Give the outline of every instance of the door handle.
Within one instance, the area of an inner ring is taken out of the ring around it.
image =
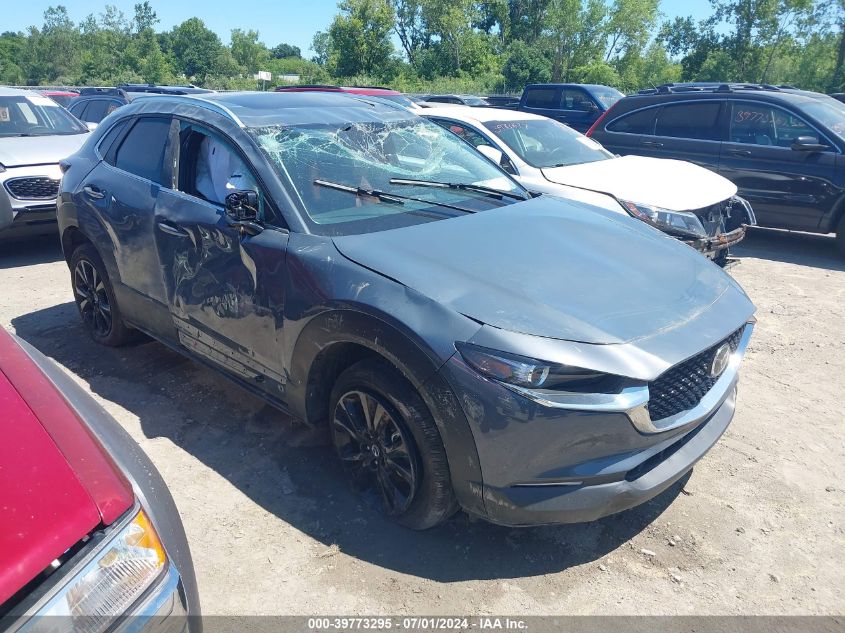
[[[93,185],[87,185],[83,187],[84,193],[89,197],[93,199],[103,199],[106,195],[104,191]]]
[[[642,141],[642,145],[650,147],[662,148],[664,146],[663,143],[654,141]]]
[[[164,233],[170,235],[183,238],[189,236],[188,232],[182,228],[176,225],[169,222],[163,221],[159,221],[157,224],[158,229]]]
[[[752,151],[743,149],[728,149],[727,152],[732,155],[745,157],[752,156]]]

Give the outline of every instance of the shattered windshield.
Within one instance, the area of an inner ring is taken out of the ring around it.
[[[369,232],[455,217],[502,206],[528,197],[527,193],[498,168],[457,137],[438,126],[416,117],[389,120],[367,120],[355,122],[285,125],[253,128],[249,131],[278,173],[290,184],[312,230],[323,235],[340,235]]]

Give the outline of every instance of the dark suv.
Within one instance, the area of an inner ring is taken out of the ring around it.
[[[587,133],[615,153],[682,159],[713,169],[735,183],[741,195],[753,205],[759,225],[822,233],[836,232],[839,249],[845,251],[845,110],[821,95],[772,86],[748,85],[699,85],[660,86],[662,87],[622,99]]]
[[[159,86],[151,84],[122,84],[116,87],[86,87],[81,89],[79,95],[68,102],[67,107],[78,119],[87,123],[98,123],[109,114],[118,108],[129,103],[134,99],[148,96],[165,95],[205,94],[213,91],[192,86]]]
[[[386,514],[415,529],[436,525],[460,507],[496,522],[513,525],[589,520],[642,503],[678,481],[717,440],[733,418],[740,361],[751,335],[754,306],[732,277],[690,248],[641,221],[596,207],[549,196],[534,197],[460,137],[383,99],[335,92],[237,93],[138,100],[109,116],[64,167],[59,215],[61,237],[79,313],[95,341],[109,345],[124,343],[140,329],[196,360],[219,369],[272,404],[327,430],[352,485],[379,500]]]

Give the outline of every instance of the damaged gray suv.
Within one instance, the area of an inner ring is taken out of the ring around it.
[[[455,135],[394,105],[366,97],[315,93],[230,93],[142,100],[123,107],[105,119],[83,148],[64,163],[59,212],[61,238],[79,311],[94,340],[110,346],[127,342],[140,330],[210,366],[313,426],[325,425],[351,484],[403,525],[422,530],[443,521],[460,508],[499,524],[520,525],[587,521],[640,504],[663,491],[688,472],[724,432],[734,413],[739,366],[752,332],[754,305],[731,277],[691,249],[637,219],[551,197],[534,197]]]

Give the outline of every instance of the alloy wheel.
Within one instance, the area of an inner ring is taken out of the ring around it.
[[[84,322],[97,335],[101,337],[107,337],[112,327],[111,307],[104,282],[93,263],[83,258],[76,265],[74,272],[74,289],[78,306]]]
[[[416,448],[411,434],[389,404],[374,394],[356,390],[347,392],[338,400],[333,417],[333,437],[335,446],[346,471],[358,489],[377,493],[385,513],[390,516],[400,515],[410,507],[416,493],[420,475]]]

